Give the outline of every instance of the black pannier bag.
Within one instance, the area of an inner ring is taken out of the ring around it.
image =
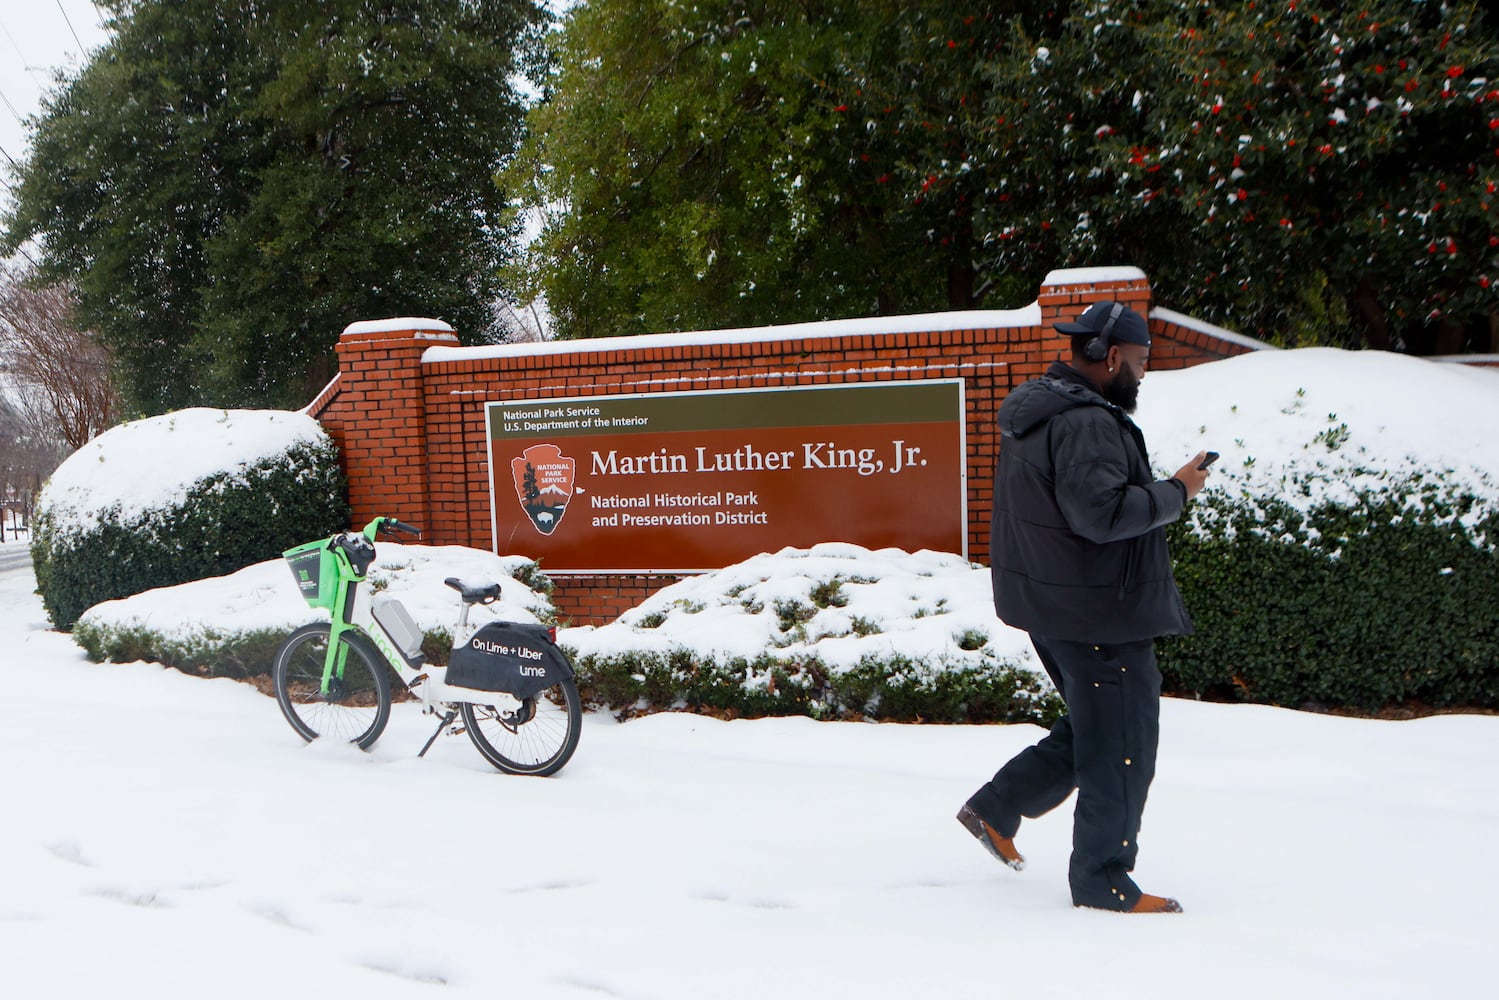
[[[520,623],[494,622],[481,627],[466,644],[452,652],[445,680],[447,684],[485,691],[503,691],[522,699],[531,698],[562,680],[574,677],[571,664],[552,640],[548,626]]]

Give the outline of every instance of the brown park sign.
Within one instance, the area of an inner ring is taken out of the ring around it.
[[[556,398],[489,403],[487,415],[495,551],[538,558],[548,572],[691,572],[721,568],[762,552],[840,540],[873,548],[929,549],[966,554],[967,532],[963,386],[961,380],[927,380],[831,386]]]

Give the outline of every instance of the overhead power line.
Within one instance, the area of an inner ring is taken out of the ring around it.
[[[61,0],[54,0],[76,42],[82,56],[84,47],[65,10],[62,5]]]
[[[0,18],[0,33],[4,34],[11,47],[15,52],[18,59],[17,65],[22,66],[30,77],[40,86],[45,86],[45,82],[37,73],[34,67],[28,64],[26,55],[2,18]]]
[[[24,124],[24,119],[14,105],[2,91],[0,91],[0,100],[11,113],[18,123]]]

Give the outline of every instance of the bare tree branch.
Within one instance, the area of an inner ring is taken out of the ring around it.
[[[73,321],[74,305],[71,291],[65,285],[38,285],[28,269],[5,269],[0,272],[0,367],[14,388],[19,405],[37,425],[49,425],[74,450],[118,420],[120,400],[111,380],[111,358],[106,348],[90,333],[79,328]]]
[[[0,392],[0,541],[5,541],[7,527],[17,532],[30,525],[34,501],[42,483],[68,452],[66,444],[43,425],[38,425],[25,410]]]

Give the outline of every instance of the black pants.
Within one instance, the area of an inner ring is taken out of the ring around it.
[[[1159,731],[1160,678],[1152,639],[1109,646],[1030,636],[1044,668],[1065,701],[1067,710],[1044,739],[1014,757],[968,801],[969,806],[999,833],[1013,838],[1023,817],[1035,818],[1057,807],[1077,788],[1069,878],[1074,904],[1128,910],[1142,894],[1128,874],[1135,867],[1137,838],[1148,790],[1154,775]]]

